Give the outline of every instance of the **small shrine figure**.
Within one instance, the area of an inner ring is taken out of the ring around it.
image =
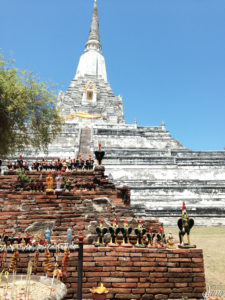
[[[90,154],[87,161],[86,159],[85,169],[90,170],[94,169],[93,168],[93,166],[94,160],[93,162],[92,158]]]
[[[13,165],[11,161],[8,161],[8,165],[7,163],[8,166],[8,170],[12,171],[13,169]]]
[[[172,249],[176,248],[176,245],[175,245],[173,236],[171,232],[170,232],[167,239],[167,248]]]
[[[69,171],[72,171],[73,167],[73,159],[72,161],[71,157],[69,157],[68,168]]]
[[[52,173],[50,170],[46,179],[46,186],[47,184],[46,193],[48,194],[52,194],[54,192],[53,187],[53,178]]]
[[[6,246],[9,239],[8,235],[6,235],[6,230],[3,228],[2,236],[1,234],[0,237],[1,244],[4,243],[5,243]]]
[[[193,219],[188,217],[188,215],[186,211],[186,205],[184,201],[183,203],[182,212],[182,216],[178,221],[178,223],[177,223],[180,230],[179,235],[180,243],[179,247],[182,248],[193,248],[197,247],[195,245],[191,245],[190,238],[190,231],[191,229],[194,225],[194,221]],[[188,243],[184,243],[184,235],[187,234],[187,237]]]
[[[153,230],[152,227],[151,228],[150,226],[149,231],[147,234],[148,243],[147,248],[151,248],[154,247],[153,243],[154,241],[155,235],[156,234],[151,231]]]
[[[26,236],[24,237],[25,245],[28,246],[30,242],[31,238],[31,235],[30,237],[29,232],[26,232]]]
[[[132,231],[132,228],[127,226],[129,225],[128,224],[127,217],[124,221],[124,227],[120,229],[122,233],[123,237],[123,241],[121,245],[121,246],[126,247],[133,247],[131,243],[130,242],[130,237],[129,237]]]
[[[74,157],[72,164],[72,169],[75,169],[76,171],[77,167],[76,160]]]
[[[67,178],[64,182],[65,191],[68,192],[70,192],[72,188],[72,183],[70,178]]]
[[[62,171],[65,172],[66,172],[67,168],[67,163],[65,159],[64,159],[62,163]]]
[[[104,247],[106,245],[104,241],[104,236],[107,232],[107,228],[104,227],[104,220],[102,219],[100,223],[100,226],[97,227],[96,230],[98,236],[97,239],[97,243],[96,241],[95,246],[102,246]]]
[[[117,237],[120,231],[120,228],[118,227],[117,220],[118,219],[114,218],[113,223],[111,227],[109,227],[109,231],[111,235],[110,244],[109,242],[108,246],[115,247],[119,246],[118,242],[117,241]]]
[[[19,231],[18,234],[16,238],[17,244],[20,244],[22,241],[21,233]]]
[[[44,160],[43,168],[44,168],[46,172],[48,169],[48,161],[46,160]]]
[[[17,160],[19,168],[23,168],[23,159],[22,155],[20,155],[18,160]]]
[[[82,158],[81,154],[79,154],[78,159],[78,163],[77,167],[78,165],[78,169],[83,169],[84,165],[84,160]]]
[[[39,165],[38,158],[36,158],[33,164],[32,169],[38,171],[39,169]]]
[[[60,159],[59,157],[56,163],[56,170],[61,171],[62,167],[62,163]]]
[[[27,161],[25,161],[24,169],[25,171],[29,171],[29,169]]]
[[[40,171],[42,171],[44,167],[45,161],[43,157],[40,164]]]
[[[166,241],[165,239],[165,235],[163,231],[163,229],[164,228],[160,227],[158,232],[157,235],[157,247],[160,248],[160,247],[164,248],[166,246],[164,246]]]
[[[63,179],[61,174],[61,170],[60,172],[59,170],[58,175],[56,178],[56,188],[55,192],[59,193],[62,192],[62,183]]]
[[[51,169],[54,171],[56,168],[56,163],[55,158],[52,158],[51,165]]]
[[[102,151],[102,147],[101,143],[99,143],[99,147],[98,151],[95,151],[95,156],[99,166],[103,165],[102,164],[102,161],[104,157],[105,153],[106,152]]]
[[[138,228],[135,229],[135,233],[137,236],[137,243],[135,245],[136,247],[145,248],[144,240],[144,236],[146,232],[146,228],[145,230],[142,225],[142,220],[138,220]]]

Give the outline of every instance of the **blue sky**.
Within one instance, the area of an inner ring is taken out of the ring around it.
[[[115,94],[123,96],[125,117],[127,122],[131,124],[136,117],[138,125],[159,126],[164,119],[167,128],[173,137],[179,140],[185,147],[196,150],[223,150],[225,142],[225,0],[98,0],[101,42],[103,47],[103,54],[106,60],[108,79]],[[50,80],[58,84],[62,90],[66,90],[76,71],[79,58],[82,53],[88,36],[94,0],[0,0],[1,7],[0,14],[0,21],[1,51],[7,57],[13,57],[16,61],[16,66],[20,69],[27,69],[39,75],[42,80]]]

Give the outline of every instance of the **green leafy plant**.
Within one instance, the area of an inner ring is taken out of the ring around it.
[[[17,172],[18,178],[19,181],[22,182],[31,182],[32,180],[32,178],[30,176],[26,175],[25,171],[22,169]]]
[[[56,95],[54,91],[55,87],[50,87],[46,83],[42,82],[31,73],[27,71],[20,72],[13,66],[13,62],[6,61],[0,53],[0,138],[0,157],[5,157],[29,149],[29,147],[37,151],[43,150],[46,153],[48,145],[60,131],[62,121],[60,116],[56,107]]]

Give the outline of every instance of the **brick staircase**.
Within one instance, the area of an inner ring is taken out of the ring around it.
[[[48,222],[52,221],[54,224],[54,236],[58,240],[64,240],[68,226],[72,227],[74,232],[78,233],[82,232],[86,237],[89,233],[88,228],[91,222],[96,222],[99,224],[102,217],[109,226],[116,215],[121,227],[125,218],[132,220],[135,218],[134,214],[129,204],[129,189],[126,187],[120,188],[116,188],[114,184],[108,180],[103,171],[74,171],[72,172],[66,172],[62,173],[63,178],[69,178],[84,183],[97,182],[95,190],[88,191],[88,190],[64,192],[60,195],[48,195],[44,192],[35,192],[18,190],[18,176],[13,172],[5,172],[5,175],[0,176],[0,227],[5,228],[10,231],[23,232],[29,226],[35,222]],[[40,181],[45,185],[46,177],[48,172],[42,172],[28,171],[27,173],[33,180]],[[145,226],[152,226],[157,230],[162,224],[155,220],[146,220]],[[57,176],[56,171],[52,177]]]

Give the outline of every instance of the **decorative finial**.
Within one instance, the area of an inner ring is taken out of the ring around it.
[[[85,51],[92,50],[96,50],[99,52],[101,52],[102,47],[100,42],[99,27],[99,23],[97,5],[97,0],[94,0],[94,8],[93,12],[92,21],[89,34],[88,41],[85,46]]]

